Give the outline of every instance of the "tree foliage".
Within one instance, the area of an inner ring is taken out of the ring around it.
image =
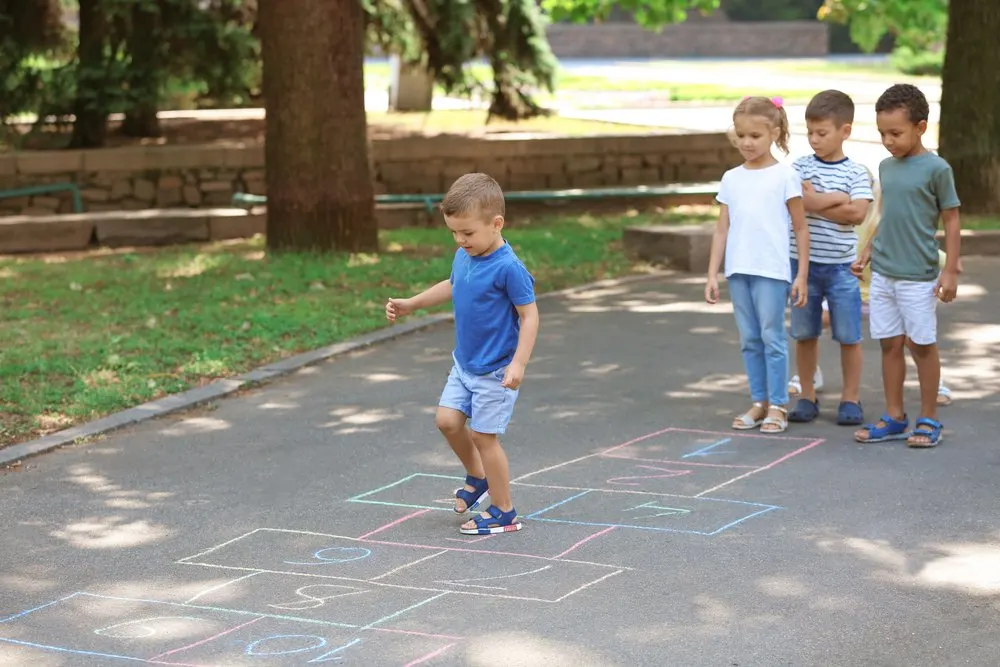
[[[897,44],[916,50],[924,49],[943,43],[947,24],[948,5],[947,0],[826,0],[818,13],[819,19],[848,25],[852,39],[865,51],[872,52],[887,33],[895,36]]]

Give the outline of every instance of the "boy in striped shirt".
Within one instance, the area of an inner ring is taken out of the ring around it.
[[[806,115],[809,142],[814,154],[798,158],[793,165],[803,181],[803,196],[810,236],[808,304],[801,308],[793,307],[791,315],[791,337],[796,340],[797,373],[802,389],[798,401],[788,417],[793,422],[810,422],[820,414],[814,381],[818,360],[819,340],[823,327],[823,301],[827,302],[833,339],[840,344],[843,374],[842,394],[837,413],[837,424],[859,426],[864,420],[860,399],[862,360],[862,308],[860,287],[850,268],[857,255],[857,226],[864,221],[873,198],[870,176],[865,167],[847,157],[843,151],[843,142],[850,137],[854,115],[854,103],[848,95],[838,90],[827,90],[817,94],[807,106]],[[792,236],[792,276],[798,269],[797,250]]]

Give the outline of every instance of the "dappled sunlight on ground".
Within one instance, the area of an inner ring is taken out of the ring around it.
[[[472,667],[495,667],[499,665],[506,667],[614,667],[624,664],[615,661],[609,656],[585,648],[578,643],[562,641],[525,632],[507,631],[499,634],[491,633],[483,636],[464,650],[464,658],[462,664]]]
[[[827,552],[852,555],[877,568],[872,573],[875,578],[898,585],[917,588],[948,590],[975,596],[989,596],[1000,595],[1000,535],[995,535],[986,542],[929,543],[917,554],[910,554],[892,545],[889,541],[845,536],[822,537],[815,540],[817,546]]]
[[[160,541],[172,535],[171,530],[145,520],[135,520],[129,521],[127,517],[113,515],[104,517],[90,517],[68,524],[62,529],[51,532],[52,536],[63,540],[73,547],[84,549],[107,549],[130,548]]]
[[[161,429],[161,433],[165,435],[181,437],[202,433],[217,432],[229,429],[233,426],[225,420],[208,417],[191,417],[178,422],[168,427]]]

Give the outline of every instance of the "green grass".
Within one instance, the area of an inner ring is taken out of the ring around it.
[[[518,132],[580,136],[607,134],[654,134],[668,130],[644,126],[565,118],[557,115],[533,118],[515,122],[494,118],[486,125],[487,112],[483,110],[436,110],[430,113],[416,112],[399,113],[367,112],[368,125],[389,126],[427,133],[472,133],[487,131],[492,133],[505,132]]]
[[[385,326],[384,304],[387,297],[410,295],[448,276],[455,244],[443,229],[412,228],[382,232],[380,256],[265,255],[262,240],[127,251],[97,251],[76,256],[0,257],[0,302],[5,322],[0,331],[0,447],[34,437],[264,364],[292,354],[326,345]],[[714,214],[710,207],[639,216],[554,218],[512,226],[505,234],[536,278],[539,293],[633,272],[619,246],[624,225],[706,220]]]
[[[982,216],[962,216],[961,221],[961,225],[963,229],[978,231],[987,231],[1000,230],[1000,218],[996,217]]]

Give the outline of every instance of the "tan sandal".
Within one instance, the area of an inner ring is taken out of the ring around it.
[[[745,413],[734,419],[732,428],[736,430],[750,430],[759,427],[765,421],[763,417],[759,419],[754,419],[751,415],[755,409],[764,410],[766,415],[766,408],[762,402],[754,402],[752,408]]]
[[[778,406],[770,406],[768,416],[761,422],[761,433],[776,434],[784,432],[788,428],[787,416],[788,412],[786,408]],[[783,416],[779,418],[770,416],[771,410],[780,412]]]

